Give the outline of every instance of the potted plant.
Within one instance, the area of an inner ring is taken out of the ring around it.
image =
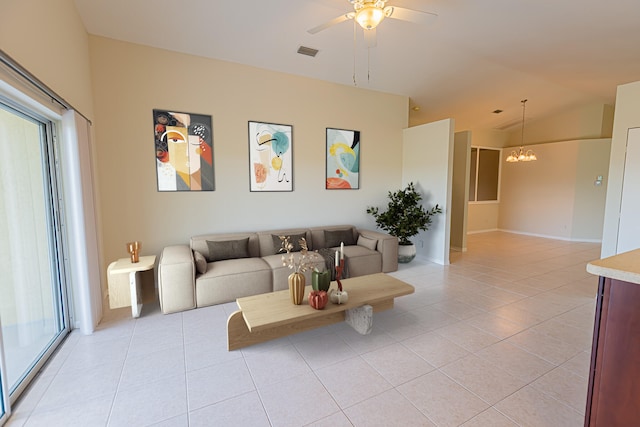
[[[421,202],[423,196],[416,190],[412,181],[405,188],[394,192],[388,191],[389,202],[386,211],[380,212],[378,207],[368,207],[366,212],[373,216],[378,227],[386,231],[399,239],[399,256],[398,261],[402,263],[407,263],[414,259],[416,254],[415,246],[409,239],[418,234],[420,230],[427,231],[432,222],[432,216],[443,211],[437,204],[429,210],[425,209]]]

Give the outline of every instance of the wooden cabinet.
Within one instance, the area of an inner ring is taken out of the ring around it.
[[[605,427],[626,426],[640,426],[640,284],[604,277],[600,277],[595,321],[588,394],[585,416],[585,426],[601,426]]]

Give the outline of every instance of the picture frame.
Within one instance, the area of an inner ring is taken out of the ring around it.
[[[160,192],[189,191],[215,191],[213,152],[213,138],[212,117],[208,115],[157,109],[153,109],[154,138],[156,165],[157,189]]]
[[[254,121],[248,121],[250,192],[266,192],[293,191],[293,164],[292,160],[293,140],[293,127],[289,125]]]
[[[355,190],[359,189],[360,163],[360,131],[334,128],[326,128],[326,168],[325,189],[330,190],[344,190],[348,189]]]

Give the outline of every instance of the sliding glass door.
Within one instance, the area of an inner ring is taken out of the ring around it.
[[[4,378],[2,374],[3,370],[2,365],[3,367],[3,358],[1,350],[0,353],[0,427],[5,423],[7,416],[8,418],[5,408],[5,396],[7,396],[7,392],[5,390],[3,379]],[[2,336],[0,327],[0,343]]]
[[[11,402],[19,395],[68,330],[65,312],[64,277],[58,186],[56,175],[53,133],[55,124],[29,111],[0,98],[0,321],[1,329],[0,358],[4,358],[1,375],[4,379]]]

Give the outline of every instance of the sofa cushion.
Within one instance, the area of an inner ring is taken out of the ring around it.
[[[356,245],[354,238],[352,229],[348,229],[336,230],[325,230],[324,233],[325,243],[325,247],[336,247],[341,245],[342,242],[345,245]]]
[[[368,238],[361,235],[358,237],[357,244],[358,246],[362,246],[371,250],[375,250],[377,245],[377,240]]]
[[[249,256],[248,244],[249,238],[244,238],[244,239],[221,241],[207,241],[207,245],[209,250],[209,262],[233,259],[248,258]]]
[[[306,233],[301,233],[299,234],[288,234],[284,236],[290,236],[289,242],[293,247],[290,252],[298,252],[302,250],[300,243],[300,239],[305,238],[306,241]],[[274,249],[274,254],[283,254],[287,252],[282,249],[282,240],[280,239],[280,235],[272,234],[272,237]]]
[[[196,266],[196,271],[200,274],[204,274],[207,270],[207,262],[203,254],[198,251],[193,250],[193,252],[195,264]]]
[[[346,263],[349,267],[349,277],[356,277],[380,272],[382,269],[382,253],[357,245],[352,245],[344,247]]]
[[[232,259],[215,262],[215,268],[211,268],[204,274],[196,278],[195,290],[197,305],[199,307],[235,301],[238,298],[272,291],[272,272],[268,265],[261,258],[254,257],[241,259]]]

